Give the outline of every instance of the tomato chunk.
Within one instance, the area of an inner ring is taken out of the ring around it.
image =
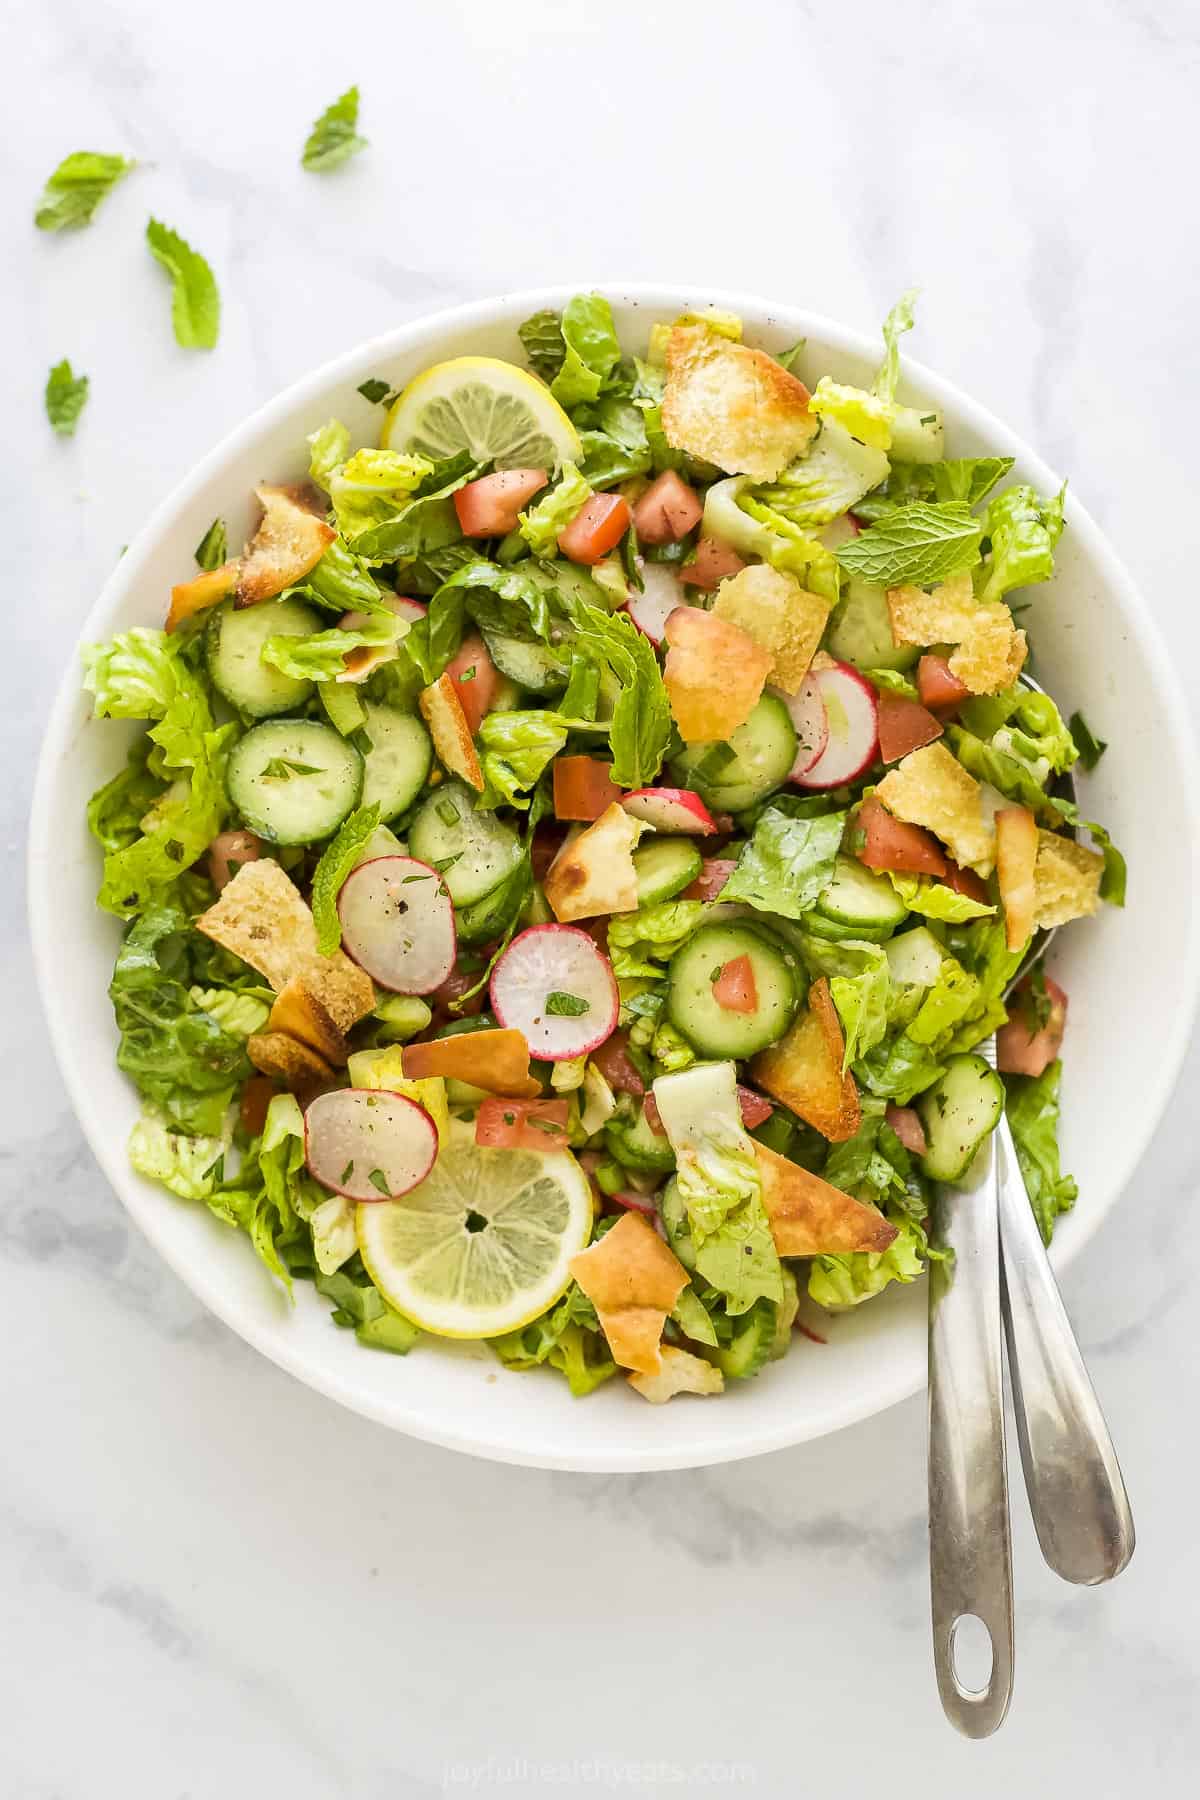
[[[702,504],[694,490],[674,470],[667,470],[654,481],[633,507],[633,521],[639,541],[655,546],[679,541],[700,522],[703,511]]]
[[[990,899],[987,886],[980,876],[971,870],[962,868],[950,858],[946,857],[946,872],[943,878],[945,884],[955,891],[983,904],[988,904]]]
[[[759,1003],[753,968],[749,956],[744,953],[724,964],[712,984],[713,998],[723,1010],[743,1014],[750,1014],[756,1011]]]
[[[922,705],[903,695],[884,690],[879,696],[878,709],[879,754],[884,763],[894,762],[943,735],[943,724]]]
[[[1067,994],[1051,977],[1045,976],[1045,992],[1050,1005],[1046,1024],[1039,1028],[1033,1015],[1032,977],[1027,977],[1014,992],[1010,1020],[997,1031],[997,1067],[1001,1072],[1037,1076],[1058,1056],[1064,1035],[1068,1002]]]
[[[918,664],[917,681],[919,698],[922,705],[930,710],[943,713],[953,710],[964,700],[970,697],[970,691],[950,670],[948,661],[941,656],[926,654],[921,657]]]
[[[928,1149],[924,1129],[919,1115],[913,1108],[889,1103],[885,1113],[886,1122],[906,1149],[913,1155],[924,1155]]]
[[[772,1104],[758,1093],[738,1083],[737,1094],[743,1124],[748,1131],[765,1122],[772,1114],[774,1109]]]
[[[520,511],[539,490],[547,485],[548,477],[544,469],[523,468],[497,472],[469,483],[456,491],[452,497],[461,530],[468,537],[503,536],[516,528]]]
[[[877,798],[873,796],[863,802],[858,813],[857,827],[865,834],[865,842],[856,854],[863,863],[872,869],[919,873],[942,876],[946,873],[947,859],[936,839],[924,829],[894,818]]]
[[[714,858],[704,860],[700,875],[683,891],[682,898],[708,901],[716,898],[729,880],[736,866],[736,859]]]
[[[646,1087],[641,1075],[628,1053],[628,1037],[625,1032],[616,1031],[589,1058],[613,1091],[628,1093],[639,1099],[646,1094]]]
[[[734,549],[720,540],[701,536],[697,544],[694,559],[679,568],[679,578],[682,583],[708,591],[716,588],[721,581],[740,572],[747,564]]]
[[[459,650],[446,669],[461,705],[468,728],[473,737],[492,705],[500,678],[481,637],[472,635],[464,640]]]
[[[241,1093],[239,1109],[239,1123],[249,1137],[259,1136],[264,1128],[268,1109],[277,1089],[272,1078],[256,1074],[247,1079]]]
[[[563,555],[580,564],[595,565],[616,547],[629,527],[631,516],[627,501],[619,494],[601,493],[592,496],[559,537],[558,546]]]
[[[481,1102],[476,1116],[475,1141],[478,1146],[542,1151],[567,1150],[568,1103],[565,1099],[526,1101],[490,1096]]]
[[[561,821],[594,822],[621,796],[621,790],[611,781],[611,765],[587,756],[557,757],[553,770],[554,815]]]
[[[262,840],[254,833],[244,830],[232,830],[219,834],[210,845],[208,855],[208,870],[213,884],[219,892],[230,882],[243,864],[261,858],[264,847]]]

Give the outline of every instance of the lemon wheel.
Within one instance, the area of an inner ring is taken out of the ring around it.
[[[566,459],[578,460],[581,454],[580,441],[568,417],[543,383],[513,364],[489,357],[466,356],[434,365],[405,387],[386,418],[381,440],[382,448],[417,453],[439,461],[468,449],[477,462],[490,461],[498,468],[558,468]]]

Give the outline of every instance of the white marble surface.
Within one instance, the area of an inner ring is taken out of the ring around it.
[[[716,1472],[591,1480],[482,1465],[386,1433],[308,1393],[209,1320],[132,1229],[93,1163],[59,1089],[28,966],[18,863],[40,723],[78,623],[125,540],[195,459],[246,412],[339,348],[428,308],[525,284],[620,275],[747,287],[869,326],[910,281],[923,284],[918,352],[1003,415],[1065,469],[1131,564],[1185,672],[1200,650],[1194,593],[1197,265],[1190,186],[1200,151],[1200,21],[1186,0],[974,0],[969,6],[553,0],[315,7],[310,0],[187,8],[149,0],[8,0],[3,208],[7,606],[24,649],[0,714],[4,835],[14,873],[3,894],[4,1050],[0,1533],[0,1793],[8,1800],[405,1797],[464,1791],[713,1790],[1008,1796],[1015,1780],[1043,1791],[1193,1793],[1199,1696],[1195,1259],[1186,1249],[1199,1161],[1192,1110],[1179,1098],[1133,1191],[1072,1270],[1065,1287],[1125,1462],[1141,1538],[1132,1568],[1111,1591],[1073,1592],[1048,1576],[1017,1502],[1018,1670],[1014,1711],[998,1739],[968,1746],[942,1724],[929,1667],[923,1505],[923,1405],[916,1401],[829,1441]],[[173,346],[163,280],[139,241],[151,209],[210,256],[225,298],[222,343],[210,357]],[[46,240],[28,222],[42,178],[76,147],[128,151],[143,161],[86,234]],[[342,174],[314,179],[295,160],[309,120],[352,79],[361,82],[368,152]],[[64,354],[92,376],[92,399],[74,442],[53,441],[40,412],[45,368]]]

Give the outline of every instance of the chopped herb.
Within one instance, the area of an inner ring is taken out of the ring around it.
[[[370,1171],[368,1179],[375,1188],[386,1197],[390,1199],[392,1195],[384,1172],[377,1168]]]
[[[502,1115],[504,1124],[511,1127],[516,1124],[516,1116],[514,1112],[509,1111]]]
[[[423,875],[410,875],[402,878],[401,885],[406,885],[412,883],[430,879],[430,876],[421,874]]]
[[[98,206],[120,179],[134,167],[133,161],[122,156],[83,151],[70,154],[61,162],[48,179],[34,215],[35,224],[40,230],[53,231],[89,225]]]
[[[1080,760],[1086,770],[1091,771],[1096,767],[1107,747],[1107,742],[1096,737],[1081,713],[1077,711],[1071,715],[1068,725],[1069,731],[1079,753]]]
[[[196,563],[203,571],[212,572],[225,563],[227,556],[227,533],[224,520],[218,517],[211,524],[194,553]]]
[[[45,388],[45,409],[54,431],[60,435],[73,435],[79,416],[88,397],[89,381],[86,375],[74,376],[69,360],[65,359],[50,369]]]
[[[1031,1036],[1045,1029],[1049,1023],[1052,1009],[1052,1001],[1048,991],[1044,967],[1038,963],[1028,979],[1025,1001],[1026,1024]]]
[[[548,993],[545,1005],[545,1014],[553,1016],[578,1017],[590,1011],[590,1003],[585,999],[572,993],[561,991],[552,991]]]
[[[438,802],[435,809],[438,817],[445,826],[451,827],[460,822],[461,815],[457,806],[450,799],[445,799]]]
[[[371,403],[390,406],[398,396],[397,390],[392,389],[388,383],[378,378],[370,378],[358,386],[358,392]]]
[[[324,772],[317,766],[300,763],[286,758],[278,757],[270,759],[261,772],[261,779],[290,779],[295,775],[305,776]]]
[[[927,425],[936,422],[937,416],[935,412],[930,414],[921,416],[920,421],[921,425]]]
[[[302,166],[310,172],[325,172],[341,165],[366,146],[367,140],[357,135],[359,92],[357,86],[352,86],[325,110],[315,122],[305,143],[301,158]]]
[[[715,984],[720,979],[724,965],[718,965],[710,971],[709,979],[711,984]]]
[[[352,1159],[344,1168],[339,1179],[341,1185],[345,1185],[350,1179],[353,1173],[354,1167],[354,1162]]]
[[[793,368],[795,361],[805,350],[807,342],[806,338],[801,338],[787,350],[778,354],[775,359],[781,366],[790,372]]]
[[[476,667],[473,665],[458,675],[457,680],[461,683],[466,683],[474,680],[477,672]]]
[[[563,1130],[563,1126],[557,1122],[538,1117],[532,1117],[527,1121],[531,1126],[550,1135],[560,1134]]]
[[[460,860],[464,852],[459,852],[447,858],[434,862],[432,866],[438,874],[443,874]]]

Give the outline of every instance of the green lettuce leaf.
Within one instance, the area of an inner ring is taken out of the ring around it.
[[[34,216],[35,226],[44,231],[56,231],[89,225],[100,203],[135,165],[133,161],[122,156],[91,152],[75,152],[67,156],[48,178]]]
[[[135,842],[141,834],[141,821],[164,791],[165,785],[148,767],[147,758],[152,747],[148,738],[143,738],[131,748],[126,767],[92,796],[87,806],[87,821],[90,832],[106,853],[122,849]]]
[[[480,465],[472,464],[466,452],[432,468],[434,472],[418,483],[411,496],[391,506],[389,516],[354,534],[349,545],[355,554],[373,565],[425,557],[462,541],[462,532],[451,496],[483,471]],[[333,476],[335,489],[339,478]]]
[[[980,739],[988,740],[992,748],[1019,760],[1042,787],[1051,773],[1065,772],[1077,762],[1079,753],[1073,737],[1051,696],[1017,685],[996,695],[975,697],[966,702],[959,713],[963,726]]]
[[[563,366],[566,351],[559,313],[547,309],[534,314],[518,327],[518,333],[532,367],[546,382],[551,382]]]
[[[818,1305],[833,1309],[849,1308],[873,1297],[893,1282],[910,1283],[924,1273],[926,1267],[927,1241],[916,1222],[906,1217],[892,1217],[889,1209],[889,1216],[898,1229],[898,1236],[883,1253],[863,1252],[813,1258],[810,1268],[807,1293]]]
[[[739,476],[713,482],[705,494],[702,530],[704,535],[717,537],[748,558],[758,558],[783,571],[793,574],[810,590],[834,602],[839,598],[838,559],[815,537],[755,496],[750,478]]]
[[[616,915],[610,918],[607,938],[610,958],[616,978],[657,980],[662,977],[663,967],[703,922],[710,908],[704,901],[678,899],[643,907],[633,913]]]
[[[572,1394],[581,1398],[617,1372],[603,1335],[593,1305],[574,1281],[561,1300],[545,1314],[520,1329],[487,1341],[504,1366],[520,1370],[546,1365],[566,1375]]]
[[[69,360],[64,359],[50,369],[45,388],[44,399],[47,416],[55,432],[60,435],[69,436],[74,434],[79,417],[88,398],[89,378],[85,375],[75,376]]]
[[[197,565],[203,571],[212,572],[224,563],[228,556],[228,545],[225,521],[220,516],[213,521],[195,550],[194,554]]]
[[[644,402],[610,394],[593,406],[576,409],[573,420],[579,432],[583,453],[581,472],[593,489],[605,489],[653,470],[654,458],[647,430],[647,408]]]
[[[494,711],[483,718],[476,736],[482,749],[481,766],[487,785],[485,803],[506,803],[522,811],[530,804],[525,796],[565,745],[569,730],[604,730],[585,719],[577,719],[549,710],[529,710]]]
[[[244,1040],[263,1029],[267,1022],[274,999],[272,990],[241,991],[225,988],[207,988],[193,984],[187,992],[193,1007],[205,1012],[230,1036]]]
[[[919,502],[894,509],[834,552],[841,569],[874,585],[888,587],[909,584],[926,587],[973,567],[979,561],[982,524],[963,503],[931,505]]]
[[[334,627],[303,637],[288,635],[273,636],[265,641],[260,652],[260,659],[292,678],[319,682],[330,681],[345,672],[345,658],[348,652],[359,647],[386,648],[398,643],[405,635],[406,623],[389,612],[382,611],[365,619],[351,630]]]
[[[376,803],[356,808],[343,822],[322,853],[313,876],[311,895],[311,907],[317,931],[317,945],[320,955],[333,956],[341,945],[341,926],[337,906],[340,890],[361,856],[363,850],[380,823],[380,805]]]
[[[881,329],[885,345],[885,356],[873,382],[872,392],[889,406],[894,403],[899,382],[900,368],[899,339],[913,328],[915,303],[920,290],[914,288],[906,291],[889,312]]]
[[[1040,498],[1030,486],[1018,483],[991,500],[984,518],[984,530],[992,545],[984,570],[980,596],[984,600],[999,600],[1012,589],[1048,580],[1053,572],[1054,550],[1063,529],[1065,486],[1051,499]]]
[[[845,811],[817,817],[795,817],[769,803],[760,817],[721,896],[723,901],[745,901],[756,908],[797,920],[814,905],[832,877],[847,818]]]
[[[834,421],[861,446],[871,448],[878,452],[887,451],[891,442],[891,401],[858,388],[833,381],[829,376],[822,376],[810,398],[810,410],[826,422]],[[879,482],[887,476],[887,461],[885,457]],[[868,483],[869,488],[877,485],[879,481]]]
[[[560,595],[563,607],[579,636],[579,651],[591,659],[618,690],[609,725],[613,783],[627,790],[651,784],[660,770],[671,739],[672,720],[662,673],[654,648],[625,613],[612,613],[584,599],[578,591],[566,588]]]
[[[367,140],[357,135],[359,92],[357,86],[352,86],[326,109],[315,122],[304,145],[301,158],[302,167],[312,172],[324,172],[342,165],[351,157],[367,146]]]
[[[520,514],[519,532],[535,556],[553,557],[557,550],[557,540],[591,496],[592,489],[573,462],[568,460],[563,463],[559,481],[527,511]]]
[[[1081,712],[1077,711],[1069,719],[1069,730],[1084,769],[1090,772],[1096,767],[1108,746],[1106,740],[1098,739]]]
[[[830,416],[805,456],[789,465],[774,482],[747,490],[749,497],[801,529],[817,528],[844,514],[885,477],[889,462],[882,449],[875,448],[837,418]]]
[[[414,496],[432,475],[435,465],[425,457],[365,447],[334,467],[324,467],[322,484],[330,493],[338,531],[347,543],[354,543],[361,535],[388,526],[395,527],[411,507]]]
[[[158,221],[151,218],[146,228],[146,240],[151,252],[172,277],[172,323],[177,343],[184,348],[211,349],[217,344],[220,322],[220,299],[214,276],[204,257],[190,247],[178,234]]]
[[[191,1200],[208,1199],[215,1190],[228,1144],[224,1136],[191,1136],[175,1131],[151,1112],[146,1112],[134,1127],[127,1145],[130,1162],[137,1172],[160,1183],[181,1198]]]
[[[977,901],[952,889],[931,877],[895,871],[883,871],[910,912],[947,922],[960,923],[975,918],[995,915],[996,907]]]
[[[1072,1207],[1079,1193],[1075,1180],[1061,1173],[1057,1136],[1060,1108],[1061,1061],[1052,1062],[1040,1077],[1005,1076],[1006,1111],[1026,1189],[1044,1242],[1050,1244],[1057,1217]]]
[[[563,309],[560,325],[564,353],[563,360],[551,383],[551,392],[561,405],[568,410],[581,403],[595,400],[606,385],[620,358],[620,348],[609,302],[598,294],[574,296]]]
[[[878,1044],[854,1063],[853,1072],[860,1085],[877,1098],[905,1104],[941,1077],[945,1066],[926,1044],[917,1043],[903,1030]]]
[[[310,452],[309,471],[311,480],[328,492],[335,473],[346,461],[350,453],[350,434],[348,428],[337,419],[332,419],[307,437]]]
[[[1014,459],[1010,457],[947,459],[932,463],[915,463],[893,460],[887,480],[855,507],[856,515],[870,523],[882,518],[896,507],[916,502],[960,502],[973,508],[1011,471]]]
[[[338,614],[353,610],[381,614],[387,611],[385,598],[366,562],[349,550],[340,538],[335,538],[303,582],[286,589],[283,597],[297,597]]]
[[[845,1041],[844,1068],[869,1051],[885,1037],[888,1029],[888,1006],[891,984],[887,957],[881,946],[850,941],[838,946],[843,953],[853,951],[859,966],[856,972],[835,974],[830,979],[830,993],[841,1022]]]

